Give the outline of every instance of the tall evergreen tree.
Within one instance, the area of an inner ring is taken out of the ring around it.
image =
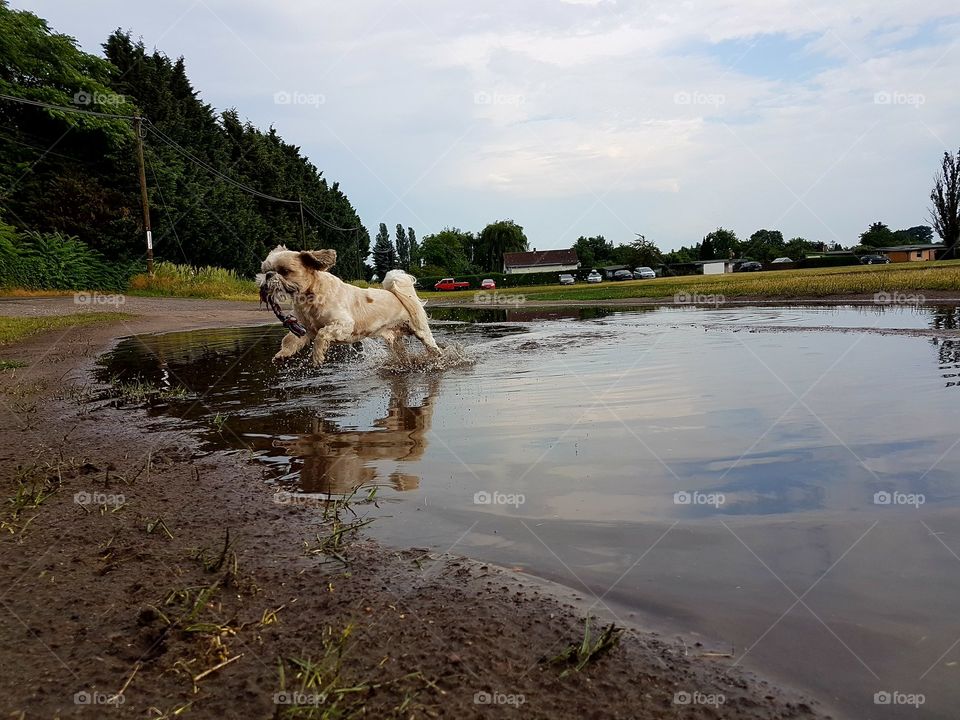
[[[369,252],[370,239],[351,203],[335,183],[330,183],[296,146],[286,142],[272,129],[259,131],[231,108],[219,113],[203,101],[189,79],[184,58],[173,60],[132,40],[129,33],[115,31],[104,44],[105,59],[82,52],[71,37],[54,32],[44,20],[27,11],[11,10],[6,0],[0,0],[0,94],[115,114],[144,116],[146,171],[156,257],[196,265],[217,265],[252,273],[275,244],[334,248],[340,257],[334,272],[357,274]],[[20,230],[54,231],[73,235],[119,264],[143,259],[145,248],[133,132],[130,122],[0,101],[0,124],[11,143],[0,142],[0,187],[4,187],[6,216]],[[306,238],[302,240],[299,206],[258,197],[236,183],[264,194],[291,200],[304,199]]]
[[[378,279],[382,281],[386,273],[390,270],[395,268],[397,261],[395,249],[390,239],[388,231],[385,223],[380,223],[379,229],[373,250],[373,260]]]
[[[409,259],[410,269],[419,269],[421,265],[420,258],[420,249],[415,231],[412,227],[408,227],[407,231],[407,235],[409,247]]]
[[[410,263],[410,249],[407,237],[404,229],[402,225],[398,223],[396,227],[396,250],[398,266],[405,271],[409,269]]]

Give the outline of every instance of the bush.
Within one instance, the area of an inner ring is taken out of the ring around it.
[[[52,233],[29,232],[21,235],[13,227],[0,222],[0,287],[40,290],[104,290],[119,291],[124,289],[130,276],[139,269],[136,264],[128,263],[117,265],[111,264],[100,254],[75,237]]]

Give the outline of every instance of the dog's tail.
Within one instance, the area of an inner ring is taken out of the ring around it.
[[[390,291],[397,297],[410,316],[411,330],[423,332],[429,332],[428,318],[423,307],[423,303],[417,295],[414,285],[417,279],[401,270],[391,270],[386,273],[382,285],[383,289]]]

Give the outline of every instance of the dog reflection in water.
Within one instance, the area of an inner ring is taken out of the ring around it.
[[[420,485],[420,477],[394,469],[385,479],[381,479],[376,463],[380,461],[410,462],[421,459],[427,446],[427,434],[431,427],[434,406],[438,391],[437,378],[428,379],[426,392],[419,404],[411,403],[410,378],[400,377],[391,380],[391,393],[386,416],[375,420],[373,430],[341,430],[335,423],[320,419],[313,419],[311,432],[302,435],[291,441],[275,441],[274,445],[285,449],[294,462],[300,461],[300,480],[298,490],[305,493],[334,494],[347,495],[360,488],[387,484],[399,491],[415,489]]]

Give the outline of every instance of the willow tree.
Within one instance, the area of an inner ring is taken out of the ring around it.
[[[955,155],[944,151],[941,167],[935,177],[935,184],[930,196],[932,204],[930,215],[933,227],[946,246],[941,258],[956,258],[956,245],[960,235],[960,151]]]

